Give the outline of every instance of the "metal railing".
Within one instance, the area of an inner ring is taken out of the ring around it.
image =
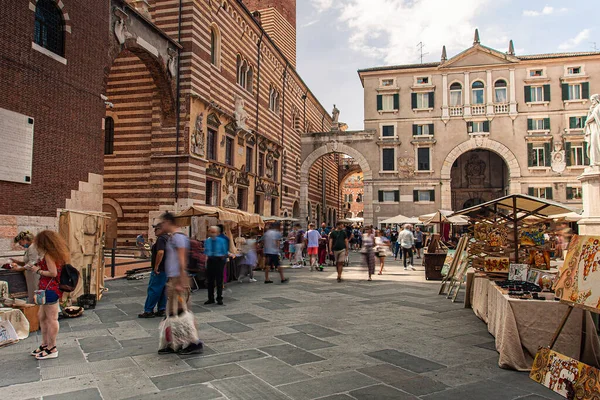
[[[150,250],[147,249],[143,250],[139,247],[117,247],[115,239],[111,248],[105,247],[103,251],[105,258],[110,257],[110,262],[111,278],[115,278],[116,267],[128,265],[144,264],[150,262]],[[133,261],[116,262],[116,257],[130,259]],[[141,257],[144,252],[149,255],[146,257]],[[136,256],[137,251],[141,255]]]

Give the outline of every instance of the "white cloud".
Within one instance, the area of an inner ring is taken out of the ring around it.
[[[351,49],[373,58],[383,59],[387,64],[404,63],[413,63],[418,61],[417,43],[422,42],[426,45],[425,51],[430,53],[427,59],[439,59],[442,45],[446,45],[451,56],[453,50],[463,50],[469,46],[472,40],[475,27],[474,21],[484,8],[497,2],[492,0],[458,0],[450,1],[428,0],[338,0],[334,7],[340,11],[339,19],[343,26],[349,33],[349,44]],[[326,0],[312,0],[314,4],[329,2]]]
[[[325,11],[329,9],[333,6],[333,0],[310,0],[313,5],[317,10],[317,11],[321,12]]]
[[[578,46],[590,38],[591,30],[592,29],[584,29],[575,36],[575,37],[568,40],[559,45],[558,48],[561,50],[569,50],[574,48]]]
[[[561,8],[557,9],[553,7],[549,6],[545,6],[542,10],[538,11],[534,10],[524,10],[523,12],[523,16],[532,17],[536,17],[544,15],[548,15],[560,13],[568,11],[568,9],[566,8]]]
[[[313,25],[319,22],[319,20],[317,19],[315,20],[313,20],[305,23],[301,25],[301,28],[305,28]]]

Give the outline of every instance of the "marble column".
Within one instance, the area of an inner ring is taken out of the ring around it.
[[[470,76],[469,72],[465,72],[464,75],[464,116],[467,117],[471,117],[471,111],[470,96],[471,92],[470,83]]]

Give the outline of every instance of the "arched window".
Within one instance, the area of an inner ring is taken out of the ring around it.
[[[55,1],[47,0],[38,0],[35,9],[35,21],[34,42],[38,45],[62,57],[64,56],[64,23],[61,11]]]
[[[484,104],[485,100],[484,91],[484,86],[483,82],[479,81],[475,81],[472,85],[472,104]]]
[[[105,138],[104,155],[110,155],[114,153],[114,121],[112,117],[106,117],[105,120]]]
[[[246,77],[246,83],[245,87],[248,92],[252,93],[253,91],[253,69],[252,67],[248,67]]]
[[[211,63],[220,69],[220,64],[221,42],[221,38],[219,30],[214,24],[211,28]]]
[[[269,108],[274,112],[278,114],[279,112],[279,94],[277,90],[273,87],[272,86],[270,90],[269,103]]]
[[[247,70],[248,68],[247,63],[244,59],[238,64],[238,68],[237,77],[238,75],[237,83],[245,89],[246,88]]]
[[[457,106],[461,106],[463,102],[462,99],[462,86],[460,83],[456,82],[451,84],[450,89],[450,106],[457,107]]]
[[[495,103],[506,103],[507,101],[507,84],[505,80],[501,79],[496,81],[494,85]]]

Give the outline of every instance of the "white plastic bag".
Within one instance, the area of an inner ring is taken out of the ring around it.
[[[8,321],[0,321],[0,347],[15,343],[19,341],[17,334],[12,324]]]

